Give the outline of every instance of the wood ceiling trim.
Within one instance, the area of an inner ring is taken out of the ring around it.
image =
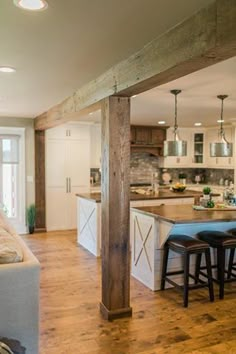
[[[110,69],[96,79],[92,81],[76,91],[73,95],[61,103],[39,116],[35,120],[35,130],[43,130],[76,119],[81,115],[99,109],[101,100],[112,95],[131,96],[176,79],[236,55],[236,0],[217,0],[209,6],[200,10],[200,11],[155,39],[139,51]]]

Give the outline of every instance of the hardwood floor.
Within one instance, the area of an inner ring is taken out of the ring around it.
[[[76,237],[75,232],[55,232],[36,234],[23,237],[41,263],[41,335],[40,339],[41,349],[40,354],[167,354],[190,353],[194,354],[223,353],[232,354],[236,353],[236,282],[226,287],[225,299],[220,301],[217,296],[214,303],[209,303],[207,289],[196,290],[190,293],[189,309],[182,308],[182,295],[173,290],[168,290],[154,293],[134,279],[131,279],[131,305],[133,309],[133,317],[109,322],[102,319],[99,312],[99,303],[101,298],[100,275],[100,261],[76,244]]]

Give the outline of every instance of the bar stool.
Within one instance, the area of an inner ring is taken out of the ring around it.
[[[210,245],[209,246],[217,250],[217,264],[212,266],[212,268],[217,268],[217,279],[213,277],[213,281],[219,284],[219,298],[222,299],[224,298],[224,283],[229,282],[236,280],[236,278],[231,277],[232,270],[232,266],[228,266],[228,271],[225,270],[225,256],[226,250],[230,249],[230,258],[234,257],[234,253],[236,246],[236,238],[231,234],[227,232],[208,230],[210,231],[202,231],[197,234],[199,240],[206,242]],[[198,254],[196,262],[196,274],[195,272],[196,279],[199,279],[199,274],[206,276],[206,273],[202,272],[202,269],[206,269],[206,267],[201,267],[201,255]],[[225,276],[226,272],[228,276],[226,280]]]
[[[164,246],[164,250],[162,271],[161,286],[161,290],[165,290],[165,283],[166,281],[178,289],[183,289],[183,303],[184,307],[188,307],[188,296],[189,290],[194,289],[205,287],[209,287],[209,293],[210,301],[214,301],[211,264],[210,255],[210,251],[209,247],[207,243],[191,237],[186,235],[171,235],[168,239]],[[195,276],[189,273],[189,269],[190,255],[197,254],[201,254],[204,253],[205,255],[207,270],[207,275],[208,281],[204,282],[198,278],[198,282],[196,281]],[[182,255],[184,260],[184,265],[183,270],[168,272],[167,271],[168,258],[169,250],[173,250],[172,251]],[[185,285],[181,286],[169,278],[170,276],[179,274],[184,274],[184,284]],[[195,284],[189,284],[189,277],[195,280]]]
[[[236,277],[236,273],[231,272],[234,271],[236,271],[236,262],[234,262],[235,248],[234,248],[230,250],[229,262],[228,269],[228,279],[230,279],[232,277]],[[236,228],[228,230],[228,232],[234,236],[236,236]]]

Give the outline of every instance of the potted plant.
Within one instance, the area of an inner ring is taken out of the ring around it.
[[[202,203],[204,207],[207,207],[208,205],[208,203],[211,199],[211,188],[209,186],[205,186],[207,187],[204,187],[202,191],[203,191],[203,196]]]
[[[186,185],[186,181],[187,175],[184,173],[179,173],[179,180],[181,184]]]
[[[203,195],[207,195],[210,196],[211,190],[212,189],[208,186],[207,186],[203,188]],[[208,198],[210,197],[206,198],[206,199],[210,199]]]
[[[36,213],[36,209],[34,204],[31,204],[27,209],[27,213],[26,211],[27,217],[27,226],[28,224],[29,232],[30,234],[34,233],[35,223]]]

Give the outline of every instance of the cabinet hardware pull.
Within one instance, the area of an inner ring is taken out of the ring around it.
[[[68,178],[66,178],[66,193],[68,193]]]
[[[69,193],[71,193],[71,178],[67,178],[69,179]]]

